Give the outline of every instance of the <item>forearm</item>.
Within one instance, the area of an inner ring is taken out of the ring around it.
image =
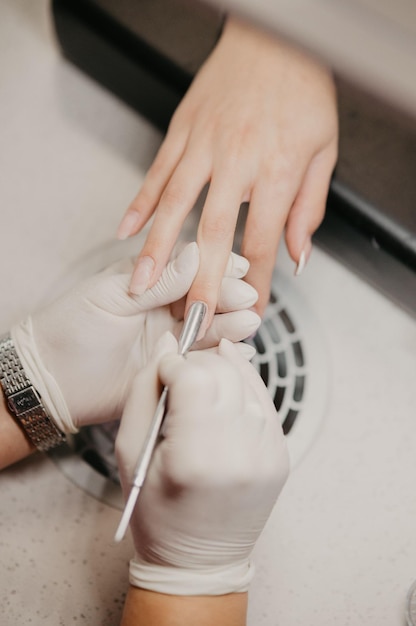
[[[34,452],[35,448],[32,443],[28,440],[23,431],[11,415],[8,408],[2,391],[0,387],[0,470],[22,459]]]
[[[237,593],[220,596],[177,596],[161,594],[130,586],[127,596],[121,626],[193,626],[197,624],[201,626],[245,626],[247,609],[247,593]]]

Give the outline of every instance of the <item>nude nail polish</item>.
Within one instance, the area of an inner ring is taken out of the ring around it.
[[[312,243],[310,239],[308,239],[301,252],[299,258],[297,265],[295,269],[295,276],[299,276],[302,272],[309,258],[312,248]]]
[[[302,251],[299,258],[298,263],[295,270],[295,276],[299,276],[302,272],[306,263],[305,255],[305,251],[303,249]]]
[[[129,288],[131,293],[136,295],[140,295],[145,292],[149,285],[153,272],[155,265],[154,260],[150,256],[146,256],[139,259],[135,269],[133,273]]]

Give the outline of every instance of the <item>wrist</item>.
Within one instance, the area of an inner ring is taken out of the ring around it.
[[[153,624],[160,626],[205,626],[242,626],[246,625],[247,605],[247,593],[236,593],[219,596],[175,596],[157,593],[133,587],[130,587],[127,596],[121,626],[135,626],[139,624],[146,626]]]
[[[0,448],[0,471],[12,464],[17,462],[33,453],[36,449],[33,443],[27,437],[22,429],[10,413],[5,396],[0,385],[0,439],[1,443]]]

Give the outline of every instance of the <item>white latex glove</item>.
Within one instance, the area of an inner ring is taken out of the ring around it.
[[[59,428],[65,432],[75,432],[83,425],[109,421],[120,417],[131,381],[139,369],[145,365],[156,341],[167,329],[179,333],[181,325],[171,314],[168,304],[181,298],[187,293],[198,269],[199,255],[197,243],[190,243],[165,269],[157,284],[139,297],[129,294],[128,287],[132,265],[130,260],[119,263],[88,279],[37,314],[12,329],[11,334],[27,375],[39,393],[45,406]],[[218,311],[232,311],[217,316],[210,333],[203,341],[203,345],[216,345],[218,338],[225,336],[237,341],[253,332],[261,322],[256,314],[245,309],[255,302],[257,295],[254,289],[239,279],[248,269],[247,260],[232,254],[229,262],[227,276],[223,281],[222,300]]]
[[[147,476],[132,517],[131,525],[136,553],[130,564],[130,583],[136,586],[161,593],[177,595],[216,595],[246,591],[253,574],[250,553],[269,516],[287,477],[289,466],[287,450],[279,419],[272,401],[261,379],[253,367],[229,341],[221,341],[217,355],[211,351],[192,352],[185,358],[177,356],[177,341],[168,333],[161,338],[151,359],[134,381],[122,418],[116,443],[116,450],[124,493],[128,496],[134,467],[160,391],[158,373],[162,383],[169,386],[168,412],[164,424],[164,437],[156,447]]]

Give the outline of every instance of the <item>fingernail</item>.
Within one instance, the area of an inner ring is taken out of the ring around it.
[[[125,215],[120,224],[118,228],[117,235],[118,240],[124,240],[135,233],[140,224],[141,219],[139,213],[134,210],[129,210]]]
[[[303,249],[302,251],[299,258],[298,263],[295,270],[295,276],[299,276],[302,272],[304,268],[306,262],[305,257],[305,252]]]
[[[155,265],[154,260],[150,256],[146,256],[139,259],[135,269],[133,273],[129,288],[131,293],[137,295],[141,295],[145,292],[149,285],[153,272]]]
[[[301,252],[295,271],[295,276],[299,276],[302,272],[309,258],[311,252],[312,246],[311,240],[309,239],[308,239]]]

